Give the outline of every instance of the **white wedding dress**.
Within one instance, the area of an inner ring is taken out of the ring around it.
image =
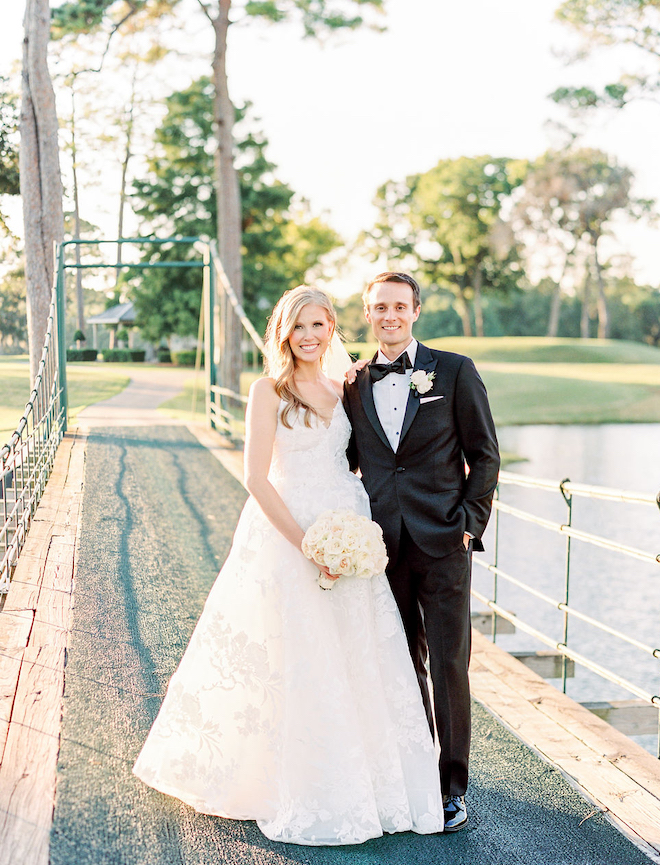
[[[273,840],[312,845],[354,844],[391,832],[435,833],[443,830],[443,813],[437,760],[397,607],[385,575],[369,580],[341,578],[331,591],[322,591],[317,584],[318,570],[273,527],[251,497],[242,512],[229,555],[212,589],[188,647],[170,683],[163,704],[133,770],[148,785],[182,800],[202,813],[256,821],[265,835]],[[297,419],[291,430],[278,421],[270,478],[301,528],[307,529],[322,511],[343,507],[370,516],[368,499],[360,480],[349,472],[345,451],[351,428],[340,401],[328,426],[314,420],[311,429]]]

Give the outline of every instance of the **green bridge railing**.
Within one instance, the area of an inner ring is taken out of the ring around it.
[[[51,472],[58,446],[67,428],[66,315],[65,272],[70,269],[90,269],[109,268],[116,269],[181,268],[204,268],[206,275],[210,272],[211,251],[198,237],[141,237],[110,240],[72,239],[57,245],[55,251],[55,275],[45,339],[38,371],[24,412],[11,436],[0,452],[0,596],[7,593],[33,518]],[[101,263],[66,262],[66,251],[68,246],[101,245],[135,244],[142,245],[182,244],[194,246],[202,251],[205,257],[199,260]]]
[[[212,361],[204,363],[206,380],[206,415],[208,425],[239,444],[244,438],[244,424],[241,408],[247,404],[246,396],[227,387],[231,376],[225,360],[225,347],[231,340],[236,331],[247,338],[249,347],[243,347],[243,354],[251,353],[254,361],[264,350],[263,340],[249,320],[226,275],[214,240],[208,241],[196,236],[159,238],[151,236],[110,239],[78,239],[65,241],[62,245],[63,254],[60,258],[59,282],[63,287],[64,273],[67,269],[103,269],[198,268],[202,270],[203,285],[196,369],[201,367],[202,343],[206,357]],[[186,260],[101,263],[96,262],[70,263],[65,261],[64,252],[67,246],[90,246],[103,245],[190,245],[201,254],[199,259]]]
[[[235,327],[245,335],[252,346],[251,352],[254,360],[265,352],[263,340],[248,318],[227,277],[217,250],[216,242],[212,241],[204,250],[206,264],[203,299],[203,325],[205,344],[205,358],[213,358],[213,363],[206,365],[206,405],[207,421],[210,426],[237,443],[244,442],[244,409],[247,404],[247,397],[227,387],[222,378],[222,350],[217,337],[222,332],[226,337]],[[221,321],[221,310],[225,310],[225,321]],[[243,345],[243,354],[247,354],[248,348]]]
[[[623,688],[644,704],[660,709],[660,692],[653,693],[569,647],[569,624],[571,619],[579,620],[655,659],[660,660],[660,646],[651,646],[602,622],[570,605],[572,541],[577,541],[608,550],[638,561],[660,565],[660,553],[647,552],[573,527],[573,498],[579,497],[641,505],[660,509],[660,496],[570,482],[542,479],[501,471],[494,505],[494,555],[492,564],[477,556],[473,558],[474,563],[492,574],[491,598],[473,587],[472,596],[492,612],[492,640],[497,640],[498,619],[506,621],[561,655],[562,690],[566,692],[568,662],[572,661],[606,680]],[[502,569],[499,564],[500,526],[500,515],[507,515],[521,521],[534,524],[565,538],[563,589],[561,598],[552,597]],[[503,581],[518,588],[542,603],[562,612],[562,640],[556,640],[503,607],[499,602],[499,581]],[[564,523],[552,521],[505,503],[500,498],[501,487],[508,485],[558,493],[563,497],[566,508],[566,519]],[[660,713],[657,720],[657,754],[660,759]],[[660,665],[657,678],[660,683]]]
[[[67,428],[65,315],[63,283],[57,277],[52,292],[46,333],[39,366],[25,410],[9,440],[0,450],[0,512],[2,519],[0,526],[0,594],[7,592],[31,523],[51,472],[57,448]],[[63,250],[61,246],[56,251],[56,274],[60,275]]]

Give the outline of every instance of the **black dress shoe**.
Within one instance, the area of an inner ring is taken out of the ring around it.
[[[464,827],[468,820],[466,807],[464,797],[455,795],[453,796],[443,796],[444,820],[444,832],[454,832],[459,830]]]

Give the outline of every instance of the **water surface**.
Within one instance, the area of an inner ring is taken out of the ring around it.
[[[660,488],[660,423],[587,426],[524,426],[499,429],[501,449],[526,457],[527,461],[508,466],[511,472],[559,480],[569,477],[572,481],[656,494]],[[660,648],[660,566],[572,540],[569,605],[655,648]],[[500,515],[499,567],[557,599],[564,599],[566,538],[507,515]],[[655,506],[574,498],[572,525],[654,554],[660,553],[660,510]],[[570,619],[568,645],[648,691],[660,695],[660,661],[577,620]],[[499,603],[560,642],[563,634],[563,614],[500,580]],[[502,485],[501,500],[560,523],[567,521],[567,508],[561,494]],[[632,699],[632,694],[579,667],[574,679],[569,680],[567,694],[580,701]],[[548,648],[521,632],[499,637],[497,643],[507,650],[536,650]],[[492,576],[479,567],[474,567],[474,585],[490,597]],[[484,539],[487,552],[480,556],[492,562],[494,546],[494,522],[492,518]],[[649,750],[655,750],[655,736],[638,739]]]

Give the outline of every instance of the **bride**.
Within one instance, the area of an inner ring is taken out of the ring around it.
[[[285,293],[274,309],[267,331],[268,378],[261,378],[251,387],[246,420],[245,479],[250,495],[238,523],[231,551],[212,589],[188,647],[168,687],[163,705],[132,771],[152,788],[181,799],[202,813],[254,821],[271,840],[311,845],[355,844],[388,833],[411,830],[423,834],[443,831],[443,812],[437,760],[398,611],[385,574],[369,580],[341,577],[330,590],[322,591],[317,582],[319,567],[301,554],[304,531],[326,510],[343,507],[370,516],[368,499],[360,480],[350,473],[345,453],[351,430],[341,401],[341,385],[325,377],[321,363],[333,336],[337,317],[328,296],[318,289],[301,286]]]

